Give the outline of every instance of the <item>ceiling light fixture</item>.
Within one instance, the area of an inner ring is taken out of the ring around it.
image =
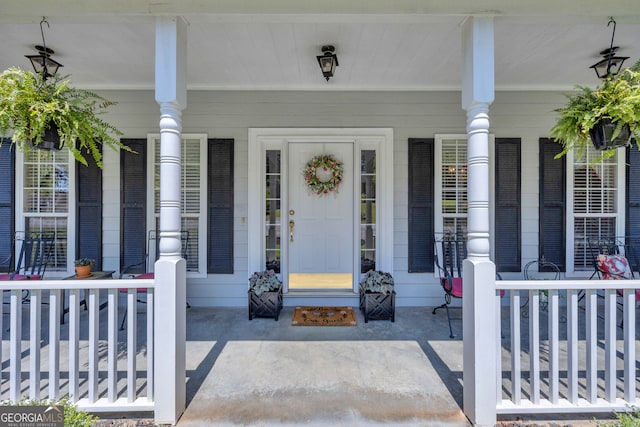
[[[327,82],[328,82],[330,78],[334,76],[335,68],[339,65],[337,57],[335,53],[335,49],[333,45],[325,45],[321,48],[323,55],[316,56],[323,75],[325,77]]]
[[[604,59],[589,67],[594,69],[597,75],[600,79],[604,79],[616,76],[621,69],[623,62],[630,57],[624,57],[614,56],[619,47],[613,45],[615,35],[616,23],[614,19],[611,16],[607,26],[613,23],[613,30],[610,47],[600,52]]]
[[[46,46],[46,44],[43,29],[43,23],[46,23],[49,28],[49,24],[45,16],[40,23],[40,26],[42,38],[42,45],[36,45],[35,48],[39,53],[36,55],[25,55],[31,62],[36,73],[42,75],[43,80],[45,80],[49,77],[54,77],[60,67],[64,66],[49,57],[55,52]]]

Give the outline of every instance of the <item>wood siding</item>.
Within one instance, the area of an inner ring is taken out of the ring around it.
[[[210,275],[206,278],[188,278],[188,300],[193,305],[246,306],[247,273],[247,204],[248,198],[247,161],[248,128],[253,127],[392,127],[394,132],[394,276],[397,286],[397,305],[402,306],[436,305],[442,301],[442,291],[432,272],[408,273],[408,138],[431,138],[436,134],[458,134],[466,132],[466,113],[461,109],[460,92],[340,92],[190,91],[188,107],[183,113],[182,130],[186,133],[206,133],[208,138],[226,138],[234,140],[234,188],[233,273]],[[538,257],[538,139],[547,135],[554,122],[553,109],[565,101],[561,92],[498,92],[490,111],[491,131],[497,138],[517,138],[521,139],[522,203],[521,209],[522,265]],[[126,138],[146,138],[147,133],[158,133],[159,109],[152,91],[106,91],[100,93],[119,103],[105,118],[117,125],[124,133]],[[103,250],[106,269],[119,270],[120,205],[119,154],[105,148]],[[520,272],[502,274],[505,279],[523,277]]]

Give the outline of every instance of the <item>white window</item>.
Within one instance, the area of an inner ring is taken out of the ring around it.
[[[360,235],[360,269],[361,273],[376,269],[376,238],[377,232],[376,215],[377,183],[376,179],[377,173],[377,154],[376,150],[368,150],[362,149],[360,153]]]
[[[17,164],[17,188],[22,188],[22,194],[17,197],[17,219],[16,228],[18,235],[34,233],[49,233],[55,236],[55,246],[53,255],[47,267],[47,273],[52,276],[56,276],[56,272],[60,272],[57,276],[65,276],[66,272],[71,270],[75,256],[75,229],[72,225],[75,220],[75,170],[73,158],[66,149],[58,151],[46,151],[33,149],[27,152],[19,152]]]
[[[465,236],[467,232],[467,144],[466,135],[444,135],[436,137],[435,194],[436,216],[436,233],[453,234],[460,236]]]
[[[619,149],[614,156],[597,163],[591,163],[602,154],[590,146],[581,158],[577,158],[572,151],[567,155],[568,181],[568,207],[567,246],[567,266],[575,271],[593,269],[591,258],[588,250],[588,239],[624,237],[624,175],[624,151]]]
[[[206,220],[206,180],[207,136],[203,134],[183,134],[181,141],[181,231],[188,232],[187,248],[183,248],[189,276],[206,276],[206,249],[207,245]],[[148,182],[153,182],[153,187],[149,189],[152,202],[147,204],[150,210],[147,223],[152,236],[155,231],[159,232],[160,202],[160,135],[150,135],[148,139],[148,159],[151,163],[148,167]],[[157,241],[155,245],[150,245],[150,259],[157,259]]]
[[[265,197],[265,261],[265,269],[272,270],[276,273],[281,273],[281,213],[282,191],[281,187],[282,183],[281,150],[266,150],[265,175],[265,187],[264,191]]]
[[[434,230],[437,237],[445,234],[455,234],[460,237],[466,237],[467,232],[468,204],[468,154],[467,134],[443,135],[435,135],[434,171],[435,175],[434,190],[435,219]],[[494,155],[489,155],[489,174],[488,178],[489,192],[489,206],[493,207],[494,193]],[[489,153],[495,153],[495,135],[489,134]],[[493,236],[493,222],[494,210],[490,207],[490,235]],[[494,248],[493,241],[491,243],[492,256]]]

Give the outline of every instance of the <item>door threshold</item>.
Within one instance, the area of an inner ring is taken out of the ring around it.
[[[357,296],[357,293],[352,290],[344,290],[328,289],[324,290],[310,289],[309,290],[303,289],[297,289],[293,290],[290,290],[283,295],[286,297],[290,297],[294,298],[299,297],[315,297],[313,296],[322,297],[352,297]]]

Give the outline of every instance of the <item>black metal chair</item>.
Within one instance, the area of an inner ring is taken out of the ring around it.
[[[559,280],[561,277],[561,270],[554,262],[546,261],[544,257],[538,260],[534,260],[527,263],[524,268],[524,280]],[[540,300],[540,307],[543,311],[547,311],[548,299],[547,301],[548,295],[545,291],[541,291]],[[529,303],[529,298],[527,297],[521,307],[521,313],[523,317],[528,317],[529,312],[527,308]]]
[[[436,314],[437,310],[445,307],[450,333],[450,338],[455,338],[452,328],[449,306],[454,299],[462,299],[463,295],[463,288],[462,271],[463,261],[467,256],[467,243],[465,238],[458,237],[454,234],[446,234],[441,237],[434,240],[434,261],[439,274],[440,283],[444,291],[444,296],[445,302],[441,305],[433,309],[432,314]],[[500,274],[496,272],[496,280],[502,280]],[[499,296],[503,297],[505,293],[502,289]]]
[[[127,266],[123,268],[120,274],[120,279],[124,278],[128,275],[130,278],[139,279],[154,279],[155,275],[154,272],[150,272],[149,255],[151,247],[154,245],[156,250],[156,255],[159,255],[158,245],[158,241],[155,230],[149,232],[147,244],[147,251],[144,260],[138,263]],[[181,231],[182,256],[186,261],[189,251],[189,235],[188,231]],[[126,309],[120,326],[120,330],[124,330],[124,326],[127,318],[127,309]],[[141,266],[144,266],[145,272],[140,274],[131,273]],[[137,292],[147,293],[147,288],[136,288]],[[128,288],[122,288],[118,290],[122,293],[128,293]],[[138,298],[136,302],[145,304],[147,301]],[[187,302],[187,308],[191,307]]]
[[[441,305],[433,309],[432,314],[436,314],[437,310],[443,308],[446,310],[450,333],[450,338],[454,338],[449,310],[449,306],[454,298],[459,299],[463,298],[462,281],[462,263],[467,254],[466,249],[466,239],[459,238],[452,234],[435,239],[434,244],[434,261],[439,274],[440,283],[444,291],[444,296],[445,302]]]
[[[55,237],[55,233],[37,233],[29,233],[22,239],[19,238],[17,232],[16,241],[22,240],[21,248],[19,254],[18,259],[12,270],[4,273],[0,273],[0,280],[11,281],[34,280],[42,280],[54,251]],[[23,301],[27,301],[29,297],[29,290],[23,291]],[[9,259],[8,265],[14,266],[13,261]]]

